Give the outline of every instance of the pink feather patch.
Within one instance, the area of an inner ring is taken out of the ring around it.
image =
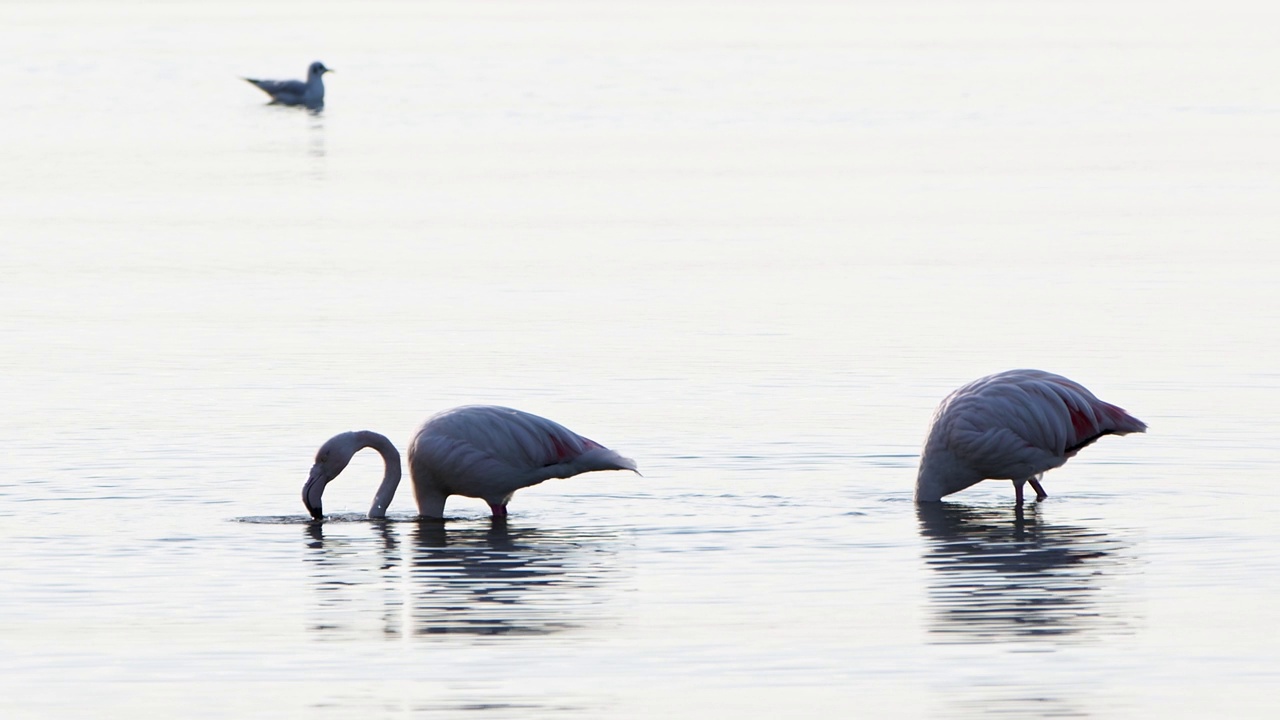
[[[563,461],[576,455],[560,438],[554,435],[550,435],[555,454],[557,460]]]
[[[1096,423],[1086,414],[1080,409],[1072,405],[1068,404],[1068,408],[1073,429],[1075,436],[1074,442],[1069,443],[1069,445],[1074,445],[1090,438],[1098,434],[1099,429]]]

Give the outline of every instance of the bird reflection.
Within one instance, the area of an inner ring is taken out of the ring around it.
[[[314,117],[310,125],[311,132],[309,136],[309,146],[308,153],[311,157],[318,158],[324,158],[326,154],[326,145],[323,119],[318,117]],[[318,111],[313,111],[314,114],[318,115]]]
[[[309,558],[320,620],[312,624],[312,630],[330,636],[380,634],[388,637],[453,635],[480,636],[552,634],[608,619],[607,589],[618,577],[617,537],[608,533],[511,527],[504,521],[485,521],[483,526],[425,520],[412,522],[311,523],[307,528]]]
[[[312,630],[329,634],[360,632],[378,627],[391,636],[398,634],[399,612],[393,600],[399,575],[399,539],[388,522],[364,524],[373,530],[373,538],[325,532],[323,523],[308,523],[306,531],[311,552],[307,556],[315,589],[319,617],[311,626]],[[367,603],[370,593],[383,596],[385,600],[371,617],[362,616],[354,608]],[[355,528],[357,524],[351,523],[347,528]]]
[[[1006,508],[976,508],[950,503],[930,503],[917,506],[920,531],[927,542],[924,561],[933,572],[929,592],[933,613],[929,630],[940,643],[1003,642],[1013,640],[1071,643],[1103,635],[1127,633],[1128,623],[1119,607],[1109,604],[1103,587],[1108,577],[1123,569],[1125,547],[1121,542],[1089,528],[1042,523],[1034,508],[1025,516],[1020,508],[1013,512]]]

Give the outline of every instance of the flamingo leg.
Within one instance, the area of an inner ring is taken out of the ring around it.
[[[1028,480],[1032,487],[1036,492],[1036,499],[1038,502],[1044,500],[1048,497],[1036,476]]]
[[[500,504],[489,502],[492,512],[492,517],[498,519],[505,519],[508,515],[507,509],[505,503]]]

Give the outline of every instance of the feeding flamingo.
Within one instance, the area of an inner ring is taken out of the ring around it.
[[[458,495],[483,499],[489,504],[494,518],[506,518],[508,503],[515,491],[554,478],[563,478],[598,470],[636,470],[635,462],[548,419],[514,409],[495,406],[464,406],[439,413],[426,421],[416,433],[409,447],[409,466],[420,515],[442,519],[447,496]],[[386,437],[371,431],[346,432],[333,437],[320,448],[303,491],[303,502],[314,519],[322,519],[322,497],[326,484],[336,478],[357,451],[370,446],[381,454],[387,467],[369,512],[369,518],[383,518],[401,479],[400,454]]]
[[[987,479],[1012,479],[1017,503],[1023,503],[1023,485],[1030,482],[1038,501],[1048,497],[1039,481],[1045,471],[1061,466],[1078,451],[1106,434],[1123,435],[1147,430],[1145,424],[1118,407],[1101,401],[1083,386],[1064,377],[1039,370],[1023,369],[1000,372],[974,381],[951,393],[937,408],[920,461],[915,494],[916,502],[931,502]]]

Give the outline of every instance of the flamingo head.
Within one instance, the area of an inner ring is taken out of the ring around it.
[[[354,432],[347,432],[335,436],[322,445],[318,451],[308,479],[303,488],[302,497],[305,507],[314,519],[319,520],[323,518],[322,505],[322,496],[326,485],[341,473],[361,446]]]

